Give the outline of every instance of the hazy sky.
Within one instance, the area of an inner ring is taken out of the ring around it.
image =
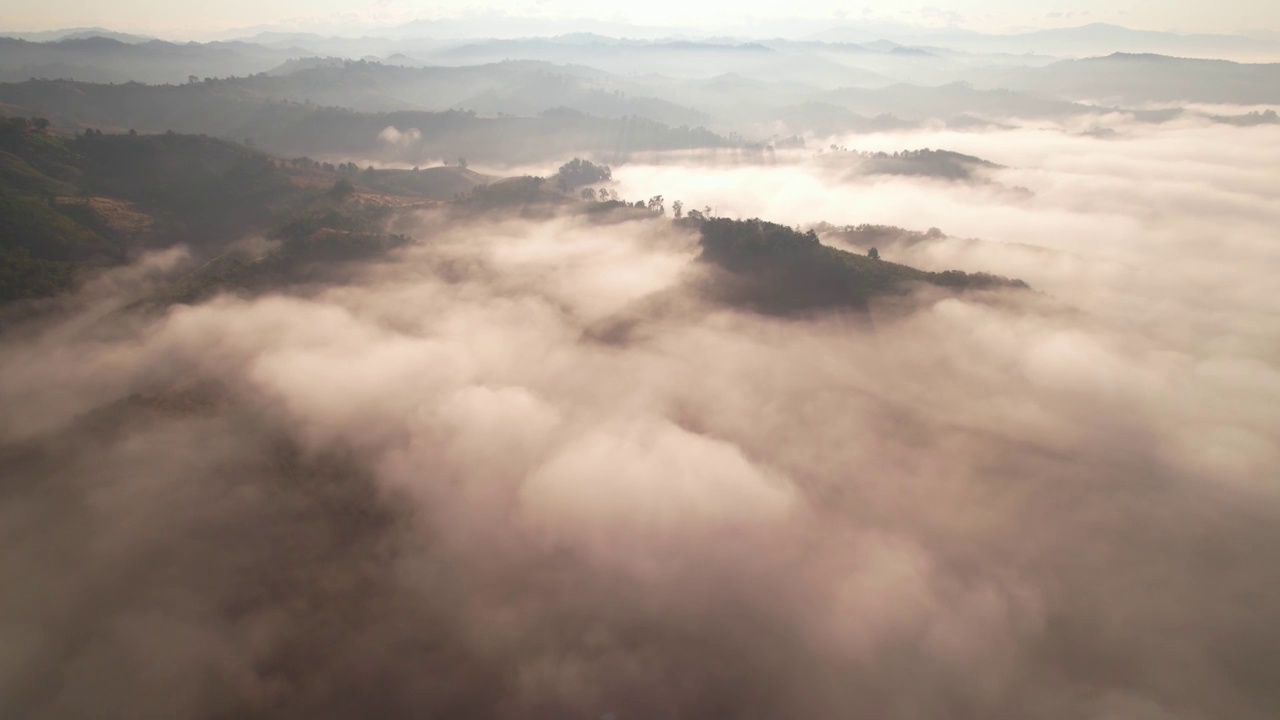
[[[27,31],[86,26],[103,26],[118,30],[194,37],[232,29],[276,24],[303,29],[345,32],[401,23],[412,19],[497,13],[553,19],[582,18],[707,30],[733,31],[753,24],[767,28],[779,18],[832,22],[874,21],[939,27],[952,25],[978,30],[1002,32],[1029,28],[1070,26],[1094,22],[1109,22],[1138,28],[1190,32],[1280,32],[1280,3],[1275,0],[1085,0],[955,0],[951,2],[914,4],[885,0],[862,0],[852,3],[835,0],[804,0],[784,4],[769,0],[743,0],[691,3],[680,0],[651,0],[642,3],[605,0],[517,0],[500,4],[474,0],[443,0],[428,3],[409,0],[275,0],[223,0],[217,3],[184,4],[160,0],[131,0],[109,4],[96,0],[54,0],[38,3],[6,2],[0,12],[0,28],[11,31]]]

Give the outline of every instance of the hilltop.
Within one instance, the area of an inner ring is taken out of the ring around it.
[[[786,226],[757,219],[737,220],[714,218],[699,221],[701,260],[724,271],[714,292],[723,299],[769,313],[783,314],[840,307],[866,309],[868,301],[877,296],[903,294],[922,285],[958,291],[1008,289],[1024,290],[1029,288],[1023,281],[982,273],[967,273],[958,271],[930,272],[880,259],[875,255],[861,255],[824,245],[814,230],[803,233]]]

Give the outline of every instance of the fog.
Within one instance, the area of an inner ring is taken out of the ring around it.
[[[615,167],[616,190],[632,200],[660,193],[691,206],[798,225],[884,223],[948,236],[879,247],[885,259],[933,269],[983,270],[1025,279],[1038,292],[902,298],[858,312],[770,318],[714,303],[702,289],[716,280],[697,260],[697,236],[663,218],[593,221],[567,214],[537,219],[422,211],[413,222],[415,242],[334,282],[147,312],[129,304],[195,262],[176,251],[100,277],[59,315],[11,327],[0,347],[0,533],[0,713],[7,717],[334,717],[1273,718],[1280,707],[1280,570],[1268,555],[1279,539],[1280,303],[1273,292],[1280,210],[1280,130],[1199,124],[1139,125],[1117,116],[1109,140],[1057,125],[978,134],[919,133],[835,139],[856,150],[952,149],[1006,165],[981,183],[845,175],[806,155],[765,166],[678,160]]]
[[[1191,332],[1181,343],[1193,349],[1228,325],[1255,324],[1249,335],[1267,363],[1277,360],[1267,324],[1256,324],[1261,316],[1280,310],[1265,269],[1280,261],[1275,231],[1280,214],[1275,168],[1280,166],[1280,128],[1234,128],[1189,120],[1161,125],[1135,124],[1118,115],[1109,124],[1117,135],[1109,140],[1080,134],[1078,127],[1037,126],[985,133],[932,132],[864,135],[830,139],[851,149],[889,152],[926,147],[964,152],[1006,166],[972,183],[884,176],[851,176],[839,171],[844,161],[814,152],[773,165],[662,162],[621,166],[614,174],[623,197],[646,197],[658,193],[732,217],[760,216],[787,223],[886,224],[922,231],[935,226],[954,238],[979,238],[982,242],[938,242],[892,249],[888,258],[922,268],[984,270],[1021,278],[1064,303],[1096,314],[1095,322],[1141,322],[1145,332]],[[1033,197],[1010,196],[1010,188],[1031,189]]]

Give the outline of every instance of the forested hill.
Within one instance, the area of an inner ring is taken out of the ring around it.
[[[873,297],[904,293],[919,285],[928,285],[957,291],[1029,288],[1023,281],[983,273],[966,273],[958,271],[930,272],[883,260],[873,251],[874,256],[856,254],[822,244],[814,230],[804,233],[785,226],[757,219],[745,220],[713,218],[698,221],[703,261],[724,271],[713,289],[722,299],[766,312],[783,314],[838,307],[864,309]]]
[[[304,158],[282,159],[250,147],[198,135],[106,133],[94,130],[71,136],[54,132],[45,119],[0,118],[0,301],[47,296],[69,288],[80,270],[128,262],[141,252],[181,243],[204,257],[220,254],[233,242],[255,232],[280,234],[286,229],[302,242],[328,228],[350,233],[353,228],[378,236],[384,218],[396,208],[449,199],[491,179],[460,167],[437,167],[418,170],[375,170],[346,163],[335,165]]]
[[[1260,105],[1280,102],[1280,63],[1241,63],[1219,60],[1117,52],[1106,56],[1064,60],[1042,67],[1016,67],[984,70],[974,75],[979,85],[1054,94],[1060,97],[1088,99],[1106,98],[1132,104],[1149,103],[1194,102],[1219,104]]]
[[[310,67],[300,63],[288,64],[271,72],[226,80],[264,98],[350,108],[367,112],[407,110],[440,111],[459,108],[490,116],[505,115],[534,116],[549,108],[564,107],[595,116],[610,118],[637,116],[676,127],[708,125],[709,114],[641,93],[632,80],[588,67],[532,61],[509,61],[462,67],[413,67],[362,61],[318,61]]]
[[[268,292],[321,278],[346,263],[377,255],[410,239],[387,230],[404,211],[429,206],[448,207],[459,223],[490,214],[522,214],[532,223],[560,213],[579,213],[590,221],[661,218],[666,211],[661,197],[629,203],[593,186],[611,184],[611,169],[575,158],[551,178],[526,177],[497,180],[457,166],[404,170],[361,169],[353,163],[328,164],[303,157],[283,159],[243,145],[197,135],[84,132],[73,136],[55,133],[44,119],[0,118],[0,302],[54,295],[73,286],[82,271],[129,262],[144,251],[182,243],[195,254],[202,267],[163,293],[161,302],[194,301],[220,291]],[[874,296],[904,293],[923,283],[952,290],[1026,288],[1021,282],[980,274],[927,272],[822,245],[816,235],[760,220],[737,221],[692,213],[674,223],[699,234],[704,266],[712,270],[708,295],[714,300],[756,311],[776,313],[842,308],[862,310]],[[265,237],[274,244],[267,254],[244,254],[236,244],[247,237]]]
[[[156,83],[185,81],[190,75],[221,76],[259,72],[307,53],[297,48],[273,48],[258,44],[241,42],[177,43],[154,40],[131,42],[96,34],[94,36],[65,38],[50,42],[34,42],[8,37],[0,37],[0,80],[20,81],[32,78],[52,78],[67,77],[96,82],[123,82],[131,80]]]
[[[196,245],[207,239],[253,226],[264,219],[272,205],[288,197],[292,187],[266,155],[247,148],[195,136],[169,135],[143,136],[85,134],[73,139],[47,131],[46,121],[11,118],[0,121],[0,293],[0,300],[47,295],[69,286],[76,266],[122,263],[140,249],[155,246],[176,235]]]
[[[0,107],[7,105],[14,114],[45,116],[63,126],[203,134],[249,142],[279,155],[338,155],[422,164],[443,158],[463,157],[473,161],[513,163],[544,161],[583,152],[621,159],[633,152],[731,146],[732,142],[703,128],[674,127],[638,117],[602,118],[565,108],[547,110],[535,116],[483,117],[469,111],[364,112],[266,98],[241,82],[226,80],[159,86],[132,83],[113,85],[54,80],[0,84]]]

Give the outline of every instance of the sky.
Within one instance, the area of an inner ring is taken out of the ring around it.
[[[428,3],[405,0],[281,0],[265,3],[254,0],[226,0],[216,3],[190,5],[159,0],[131,0],[109,4],[96,0],[56,0],[38,3],[5,3],[0,12],[0,29],[25,32],[91,26],[170,37],[201,38],[231,30],[275,27],[346,34],[373,30],[418,19],[470,17],[500,14],[558,21],[586,18],[610,22],[729,33],[757,28],[790,27],[795,29],[863,23],[886,27],[902,24],[929,27],[956,27],[987,32],[1007,32],[1105,22],[1143,29],[1194,32],[1280,33],[1280,3],[1275,0],[1223,0],[1211,3],[1200,0],[956,0],[948,3],[926,2],[917,5],[887,0],[862,0],[856,4],[834,0],[806,0],[782,4],[769,0],[719,0],[693,4],[678,0],[652,0],[643,3],[600,0],[516,0],[499,4],[473,0],[444,0]]]

